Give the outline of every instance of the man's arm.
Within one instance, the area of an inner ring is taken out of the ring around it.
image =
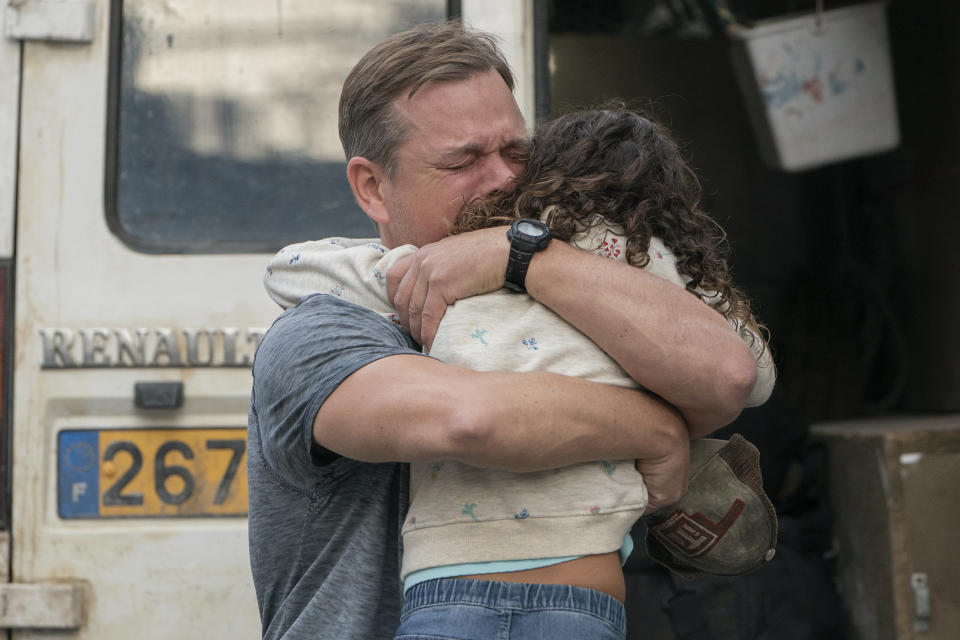
[[[673,503],[685,492],[689,460],[686,428],[675,410],[646,393],[549,373],[477,372],[416,355],[396,355],[372,362],[347,377],[320,407],[313,424],[314,441],[340,454],[363,461],[423,461],[452,459],[480,467],[525,471],[548,469],[586,461],[635,457],[654,471],[647,484],[653,506]]]
[[[628,265],[589,254],[554,239],[547,249],[535,254],[526,277],[527,292],[587,335],[625,369],[639,384],[670,402],[682,413],[692,438],[700,437],[732,421],[744,407],[756,379],[756,364],[748,347],[720,314],[678,286]],[[388,292],[396,304],[398,316],[414,338],[429,346],[446,306],[460,299],[502,287],[509,247],[504,228],[493,228],[449,237],[427,246],[388,272]]]
[[[688,292],[661,278],[625,264],[595,256],[555,240],[549,248],[534,257],[527,275],[527,287],[529,294],[585,333],[602,349],[609,354],[643,387],[658,394],[676,407],[686,419],[691,439],[703,436],[733,421],[744,407],[756,380],[756,363],[748,346],[721,315]]]

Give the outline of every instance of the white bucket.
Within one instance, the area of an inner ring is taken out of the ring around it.
[[[734,69],[744,94],[763,160],[769,165],[789,171],[797,171],[891,149],[899,144],[899,134],[884,2],[876,2],[822,12],[819,27],[816,14],[758,22],[753,28],[734,31]]]

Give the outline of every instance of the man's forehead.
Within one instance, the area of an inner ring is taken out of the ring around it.
[[[464,155],[478,155],[500,149],[526,147],[529,143],[525,137],[513,135],[485,135],[481,134],[474,136],[461,136],[456,139],[436,139],[432,147],[439,157],[456,157]]]
[[[407,141],[414,141],[431,153],[441,157],[471,154],[479,154],[505,148],[527,146],[528,139],[522,126],[508,120],[491,117],[470,122],[459,122],[436,118],[424,123],[408,118]]]
[[[412,95],[402,93],[394,102],[394,107],[403,118],[408,129],[406,139],[420,138],[437,152],[471,150],[478,145],[484,148],[499,147],[525,143],[526,133],[522,116],[511,93],[502,79],[494,70],[465,79],[429,83]]]

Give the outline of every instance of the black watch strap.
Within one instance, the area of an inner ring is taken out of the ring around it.
[[[552,236],[548,227],[537,219],[523,219],[515,221],[507,232],[507,236],[511,243],[506,272],[504,286],[509,289],[516,292],[526,292],[525,279],[532,258],[535,253],[547,247]]]
[[[507,266],[504,286],[512,291],[523,293],[526,291],[525,286],[525,279],[528,268],[533,255],[532,251],[528,252],[520,250],[511,244]]]

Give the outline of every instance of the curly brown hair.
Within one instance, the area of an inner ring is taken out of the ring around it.
[[[526,166],[510,192],[499,192],[467,206],[453,223],[452,234],[506,224],[520,218],[538,218],[550,207],[546,221],[555,237],[568,242],[578,233],[603,224],[621,227],[626,241],[626,262],[641,268],[651,260],[647,253],[652,235],[658,237],[674,254],[679,274],[689,279],[685,288],[742,328],[757,334],[764,330],[753,318],[747,297],[734,286],[726,259],[728,247],[724,230],[700,208],[701,185],[666,128],[622,105],[569,113],[538,126],[530,144]],[[751,332],[741,332],[751,340]]]

